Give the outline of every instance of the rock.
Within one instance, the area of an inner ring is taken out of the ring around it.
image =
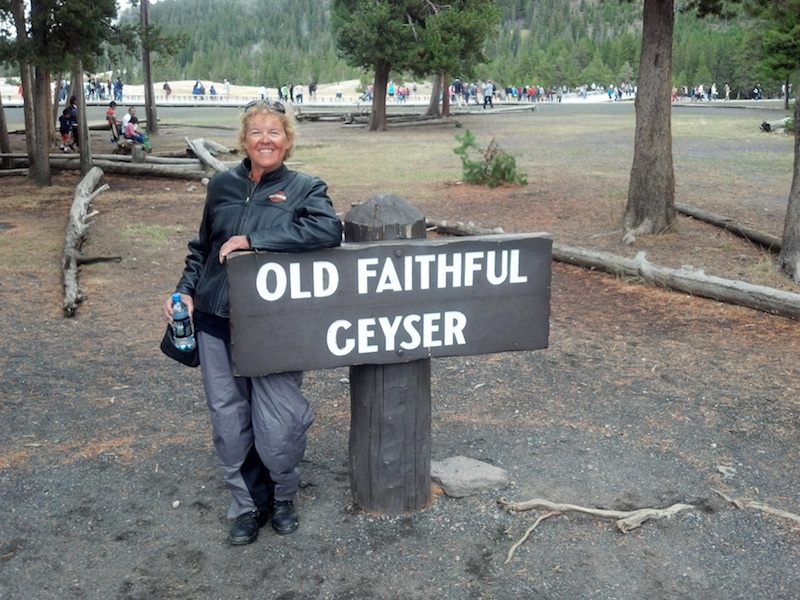
[[[434,482],[441,485],[447,495],[453,497],[463,497],[475,494],[485,490],[503,487],[509,483],[510,479],[506,470],[480,461],[461,456],[457,456],[440,461],[431,461],[431,477]]]

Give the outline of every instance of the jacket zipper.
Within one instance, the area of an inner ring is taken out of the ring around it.
[[[248,176],[248,192],[235,230],[237,234],[242,235],[243,227],[246,221],[246,217],[248,213],[251,199],[257,190],[260,182],[253,182]]]

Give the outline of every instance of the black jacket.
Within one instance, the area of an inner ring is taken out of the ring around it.
[[[249,178],[250,160],[246,159],[235,168],[215,175],[209,183],[205,207],[198,237],[190,242],[185,268],[176,290],[193,297],[195,310],[225,318],[229,317],[227,275],[226,266],[219,263],[219,249],[232,235],[247,235],[252,249],[287,252],[309,251],[338,246],[342,237],[342,225],[334,210],[324,182],[310,175],[290,170],[283,164],[278,170],[265,174],[257,184]]]

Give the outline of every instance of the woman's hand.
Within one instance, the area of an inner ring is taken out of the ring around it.
[[[172,323],[173,319],[172,314],[172,295],[170,295],[163,304],[163,313],[168,323]],[[193,315],[194,309],[193,297],[189,295],[181,293],[181,300],[186,306],[190,319]]]
[[[219,253],[219,259],[220,263],[224,263],[228,254],[234,251],[241,250],[250,250],[251,248],[248,239],[246,235],[236,235],[233,236],[221,246]]]

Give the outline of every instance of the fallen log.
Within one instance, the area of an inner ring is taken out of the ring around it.
[[[770,287],[751,284],[741,281],[706,275],[703,271],[685,267],[678,269],[657,266],[647,261],[644,252],[640,252],[633,260],[609,253],[565,245],[553,242],[552,256],[555,261],[618,275],[641,278],[642,280],[696,296],[703,297],[730,304],[742,306],[783,317],[800,320],[800,295]],[[454,235],[479,235],[502,232],[460,223],[437,222],[429,219],[425,223],[436,230]]]
[[[93,160],[94,166],[102,168],[106,172],[133,176],[160,177],[177,179],[200,180],[211,174],[190,164],[183,165],[177,164],[166,165],[147,163],[130,163],[107,160]],[[72,157],[71,159],[53,161],[50,166],[55,169],[68,170],[80,170],[79,158]]]
[[[679,213],[719,227],[749,241],[757,244],[773,252],[780,252],[782,245],[782,239],[762,231],[750,228],[730,218],[714,214],[689,205],[676,203],[675,208]]]
[[[92,201],[101,193],[110,187],[105,184],[95,190],[103,175],[103,171],[95,165],[86,175],[76,187],[65,236],[65,243],[62,255],[62,267],[64,290],[63,308],[65,316],[72,317],[78,305],[85,300],[85,296],[79,286],[78,279],[80,265],[89,262],[97,262],[101,260],[121,260],[121,257],[111,257],[87,259],[82,256],[82,246],[88,234],[88,230],[91,224],[88,220],[98,212],[90,212]]]
[[[748,283],[738,280],[733,280],[707,275],[703,271],[685,267],[678,269],[657,266],[647,261],[644,252],[640,252],[633,260],[607,253],[582,249],[553,243],[553,258],[557,261],[616,274],[639,277],[646,281],[693,295],[742,306],[768,313],[793,319],[800,320],[800,294]]]
[[[29,168],[12,168],[10,169],[0,169],[0,177],[20,175],[29,175]]]
[[[234,154],[237,152],[229,148],[212,140],[207,139],[203,139],[203,145],[212,155],[216,156],[222,154]]]
[[[461,128],[463,124],[459,121],[451,118],[429,118],[427,119],[420,119],[403,121],[395,123],[389,122],[388,124],[390,128],[412,127],[431,126],[453,126],[457,128]]]
[[[198,158],[178,157],[155,156],[151,154],[146,154],[146,163],[170,165],[191,165],[196,168],[201,169],[203,164]],[[132,158],[130,155],[112,154],[92,154],[93,160],[105,160],[117,162],[132,162]],[[69,158],[69,155],[56,155],[55,159],[60,159]]]
[[[387,115],[386,119],[388,127],[395,127],[402,123],[420,123],[424,121],[443,120],[439,117],[432,117],[417,113],[404,114]],[[360,113],[345,113],[340,117],[344,125],[368,124],[371,117],[370,111],[363,111]]]
[[[465,235],[484,235],[504,233],[503,229],[498,227],[493,229],[478,226],[471,222],[466,223],[462,222],[435,221],[430,219],[426,219],[426,226],[429,231],[434,231],[444,234],[464,236]]]
[[[343,120],[343,114],[321,113],[303,113],[295,113],[296,120],[301,121],[326,122],[338,122]]]
[[[786,117],[777,121],[769,122],[764,120],[760,126],[760,129],[765,132],[781,132],[785,131],[787,125],[791,118],[792,117]]]
[[[188,138],[184,138],[191,151],[206,165],[215,172],[220,172],[225,171],[228,169],[226,165],[212,155],[208,148],[205,146],[205,142],[202,138],[194,140],[189,140]]]

